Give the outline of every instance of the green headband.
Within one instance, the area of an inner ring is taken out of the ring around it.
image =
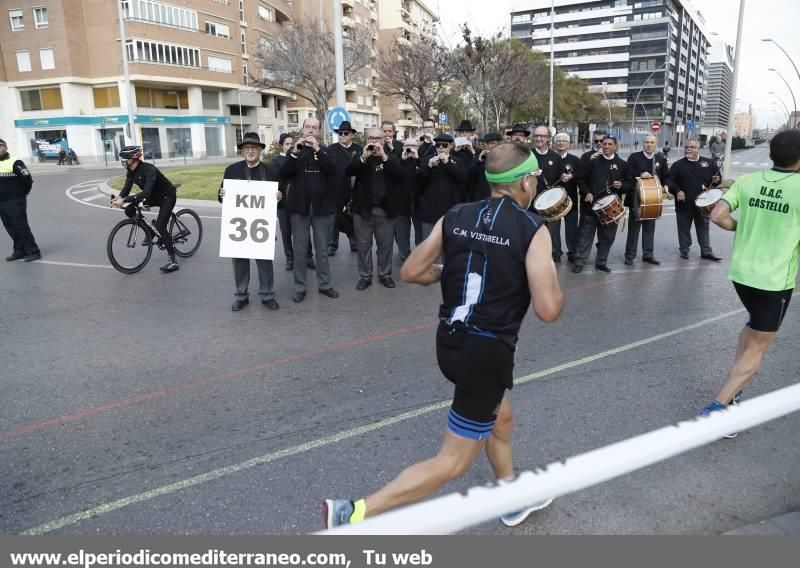
[[[492,184],[500,184],[511,183],[539,169],[538,161],[534,154],[530,153],[529,157],[523,162],[514,168],[498,173],[485,172],[485,176],[488,182]]]

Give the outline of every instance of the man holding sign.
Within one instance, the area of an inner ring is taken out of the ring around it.
[[[221,227],[220,256],[232,256],[235,285],[235,299],[231,311],[240,311],[249,303],[250,259],[255,259],[259,276],[259,295],[264,306],[270,310],[279,310],[279,304],[275,301],[273,266],[275,243],[274,237],[277,213],[277,201],[281,200],[282,194],[277,190],[277,182],[267,182],[268,177],[267,166],[260,161],[261,152],[265,147],[257,133],[246,133],[238,146],[246,159],[230,165],[225,170],[218,197],[221,204],[227,192],[229,199],[224,202]],[[275,202],[271,201],[271,195],[277,196]],[[243,253],[250,253],[243,257],[235,257]]]

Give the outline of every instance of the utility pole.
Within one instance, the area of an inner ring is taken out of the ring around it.
[[[740,0],[738,21],[737,36],[735,49],[734,72],[732,98],[735,102],[742,60],[741,55],[742,34],[745,6],[745,0]],[[731,154],[734,125],[735,103],[731,107],[728,119],[728,134],[726,138],[726,144],[722,178],[727,178],[729,169]]]
[[[127,50],[124,19],[121,2],[117,1],[120,31],[120,40],[122,55],[122,60],[125,88],[127,103],[127,107],[129,138],[132,144],[137,144],[137,135],[134,124],[133,105],[133,98],[128,66]]]
[[[550,18],[551,22],[550,37],[550,76],[549,103],[548,127],[553,128],[554,112],[554,0],[551,0],[551,7]]]

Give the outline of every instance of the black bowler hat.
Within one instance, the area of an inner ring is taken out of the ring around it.
[[[459,131],[467,131],[474,132],[475,130],[469,120],[462,120],[459,126],[456,130]]]
[[[340,134],[344,132],[350,132],[354,134],[357,132],[353,127],[352,129],[351,123],[348,121],[342,121],[342,122],[338,128],[333,131],[337,133],[338,134]]]
[[[243,146],[248,145],[255,145],[259,146],[262,150],[266,148],[266,144],[262,143],[258,134],[254,132],[249,132],[244,134],[242,141],[236,147],[241,150]]]
[[[503,137],[498,133],[494,132],[489,132],[491,133],[488,133],[483,137],[482,142],[485,143],[496,141],[502,141]]]
[[[526,137],[530,135],[530,131],[525,125],[519,124],[515,124],[511,129],[511,130],[510,134],[519,133],[523,133]]]
[[[445,133],[441,133],[434,138],[434,142],[443,142],[450,143],[450,144],[454,143],[454,138],[450,135]]]

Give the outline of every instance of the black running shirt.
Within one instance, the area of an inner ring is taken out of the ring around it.
[[[525,257],[534,235],[544,222],[541,217],[520,207],[509,196],[454,206],[443,217],[444,265],[441,281],[443,300],[438,316],[446,325],[475,334],[503,339],[513,345],[531,301],[525,265]]]

